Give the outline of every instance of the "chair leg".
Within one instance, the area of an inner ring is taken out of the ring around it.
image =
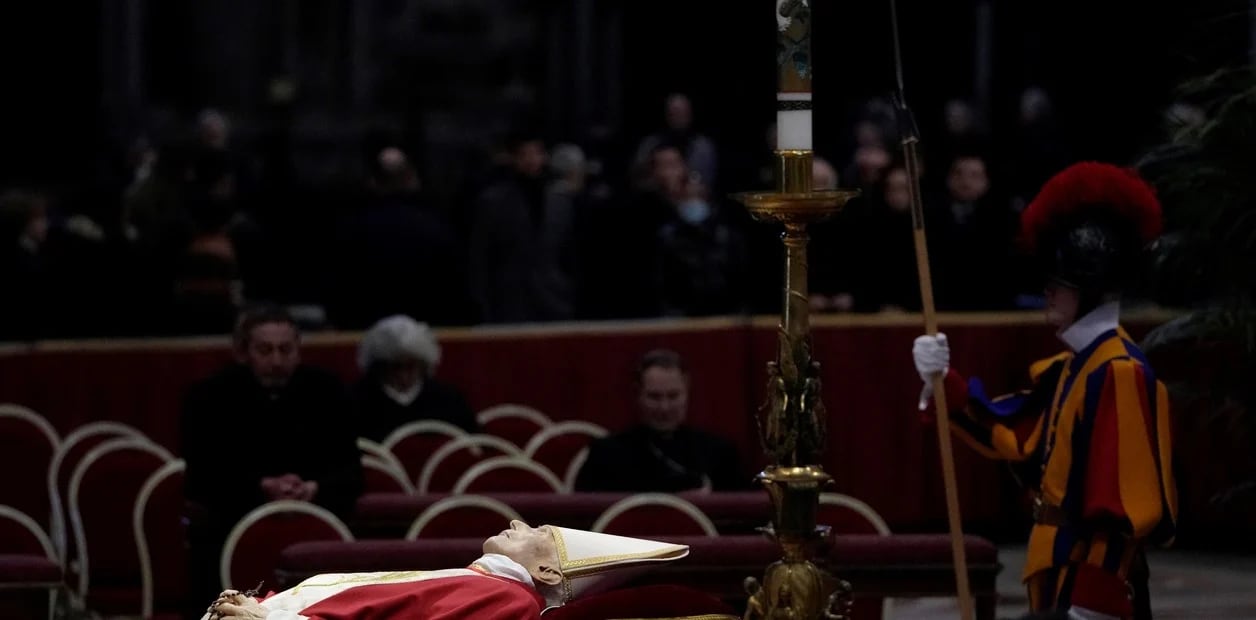
[[[50,590],[50,602],[52,609],[49,616],[54,620],[80,620],[91,619],[96,616],[88,610],[84,601],[75,596],[73,591],[63,582],[56,588]]]

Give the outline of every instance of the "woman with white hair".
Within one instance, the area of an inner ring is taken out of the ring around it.
[[[448,422],[473,433],[478,431],[473,411],[462,393],[455,387],[435,380],[433,376],[440,360],[441,351],[433,332],[428,326],[404,315],[395,315],[380,320],[369,329],[359,346],[358,361],[364,377],[352,388],[360,430],[359,436],[380,442],[402,424],[423,419],[433,419]]]

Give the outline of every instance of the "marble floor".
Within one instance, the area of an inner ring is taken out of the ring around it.
[[[1150,553],[1152,606],[1155,620],[1256,620],[1256,557],[1239,557],[1171,550]],[[1000,598],[997,617],[1001,620],[1016,618],[1027,612],[1025,593],[1019,582],[1019,570],[1024,558],[1024,547],[1006,547],[1000,549],[1000,561],[1004,567],[997,582]],[[953,598],[928,598],[924,599],[899,599],[894,602],[893,619],[954,620],[958,617],[958,608]]]

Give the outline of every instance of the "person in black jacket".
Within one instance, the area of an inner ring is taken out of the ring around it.
[[[588,457],[577,478],[575,491],[634,492],[675,492],[700,489],[719,491],[749,489],[749,477],[743,476],[738,454],[733,444],[724,439],[685,424],[688,402],[689,376],[679,355],[671,350],[654,350],[643,357],[637,368],[638,406],[642,415],[640,423],[620,433],[597,440],[591,444]]]
[[[219,555],[228,532],[247,512],[269,501],[284,499],[313,502],[344,518],[349,516],[364,485],[347,394],[341,381],[329,372],[300,363],[300,338],[294,319],[282,308],[265,307],[245,311],[238,322],[235,337],[235,362],[186,391],[181,418],[181,452],[186,464],[185,495],[194,508],[189,524],[190,601],[202,601],[222,590],[218,581]]]
[[[358,426],[358,436],[380,442],[399,427],[409,422],[428,419],[448,422],[470,433],[480,432],[474,413],[463,394],[456,388],[433,378],[441,353],[435,336],[428,326],[404,315],[394,315],[378,321],[365,335],[359,346],[358,363],[364,375],[354,386],[352,392]]]

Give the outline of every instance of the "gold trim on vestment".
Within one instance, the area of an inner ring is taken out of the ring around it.
[[[303,588],[310,587],[328,587],[342,585],[348,583],[363,583],[367,582],[378,583],[396,583],[419,576],[435,572],[436,571],[398,571],[391,572],[356,574],[348,574],[327,583],[311,582],[316,576],[305,581],[292,588],[291,592],[295,594]]]

